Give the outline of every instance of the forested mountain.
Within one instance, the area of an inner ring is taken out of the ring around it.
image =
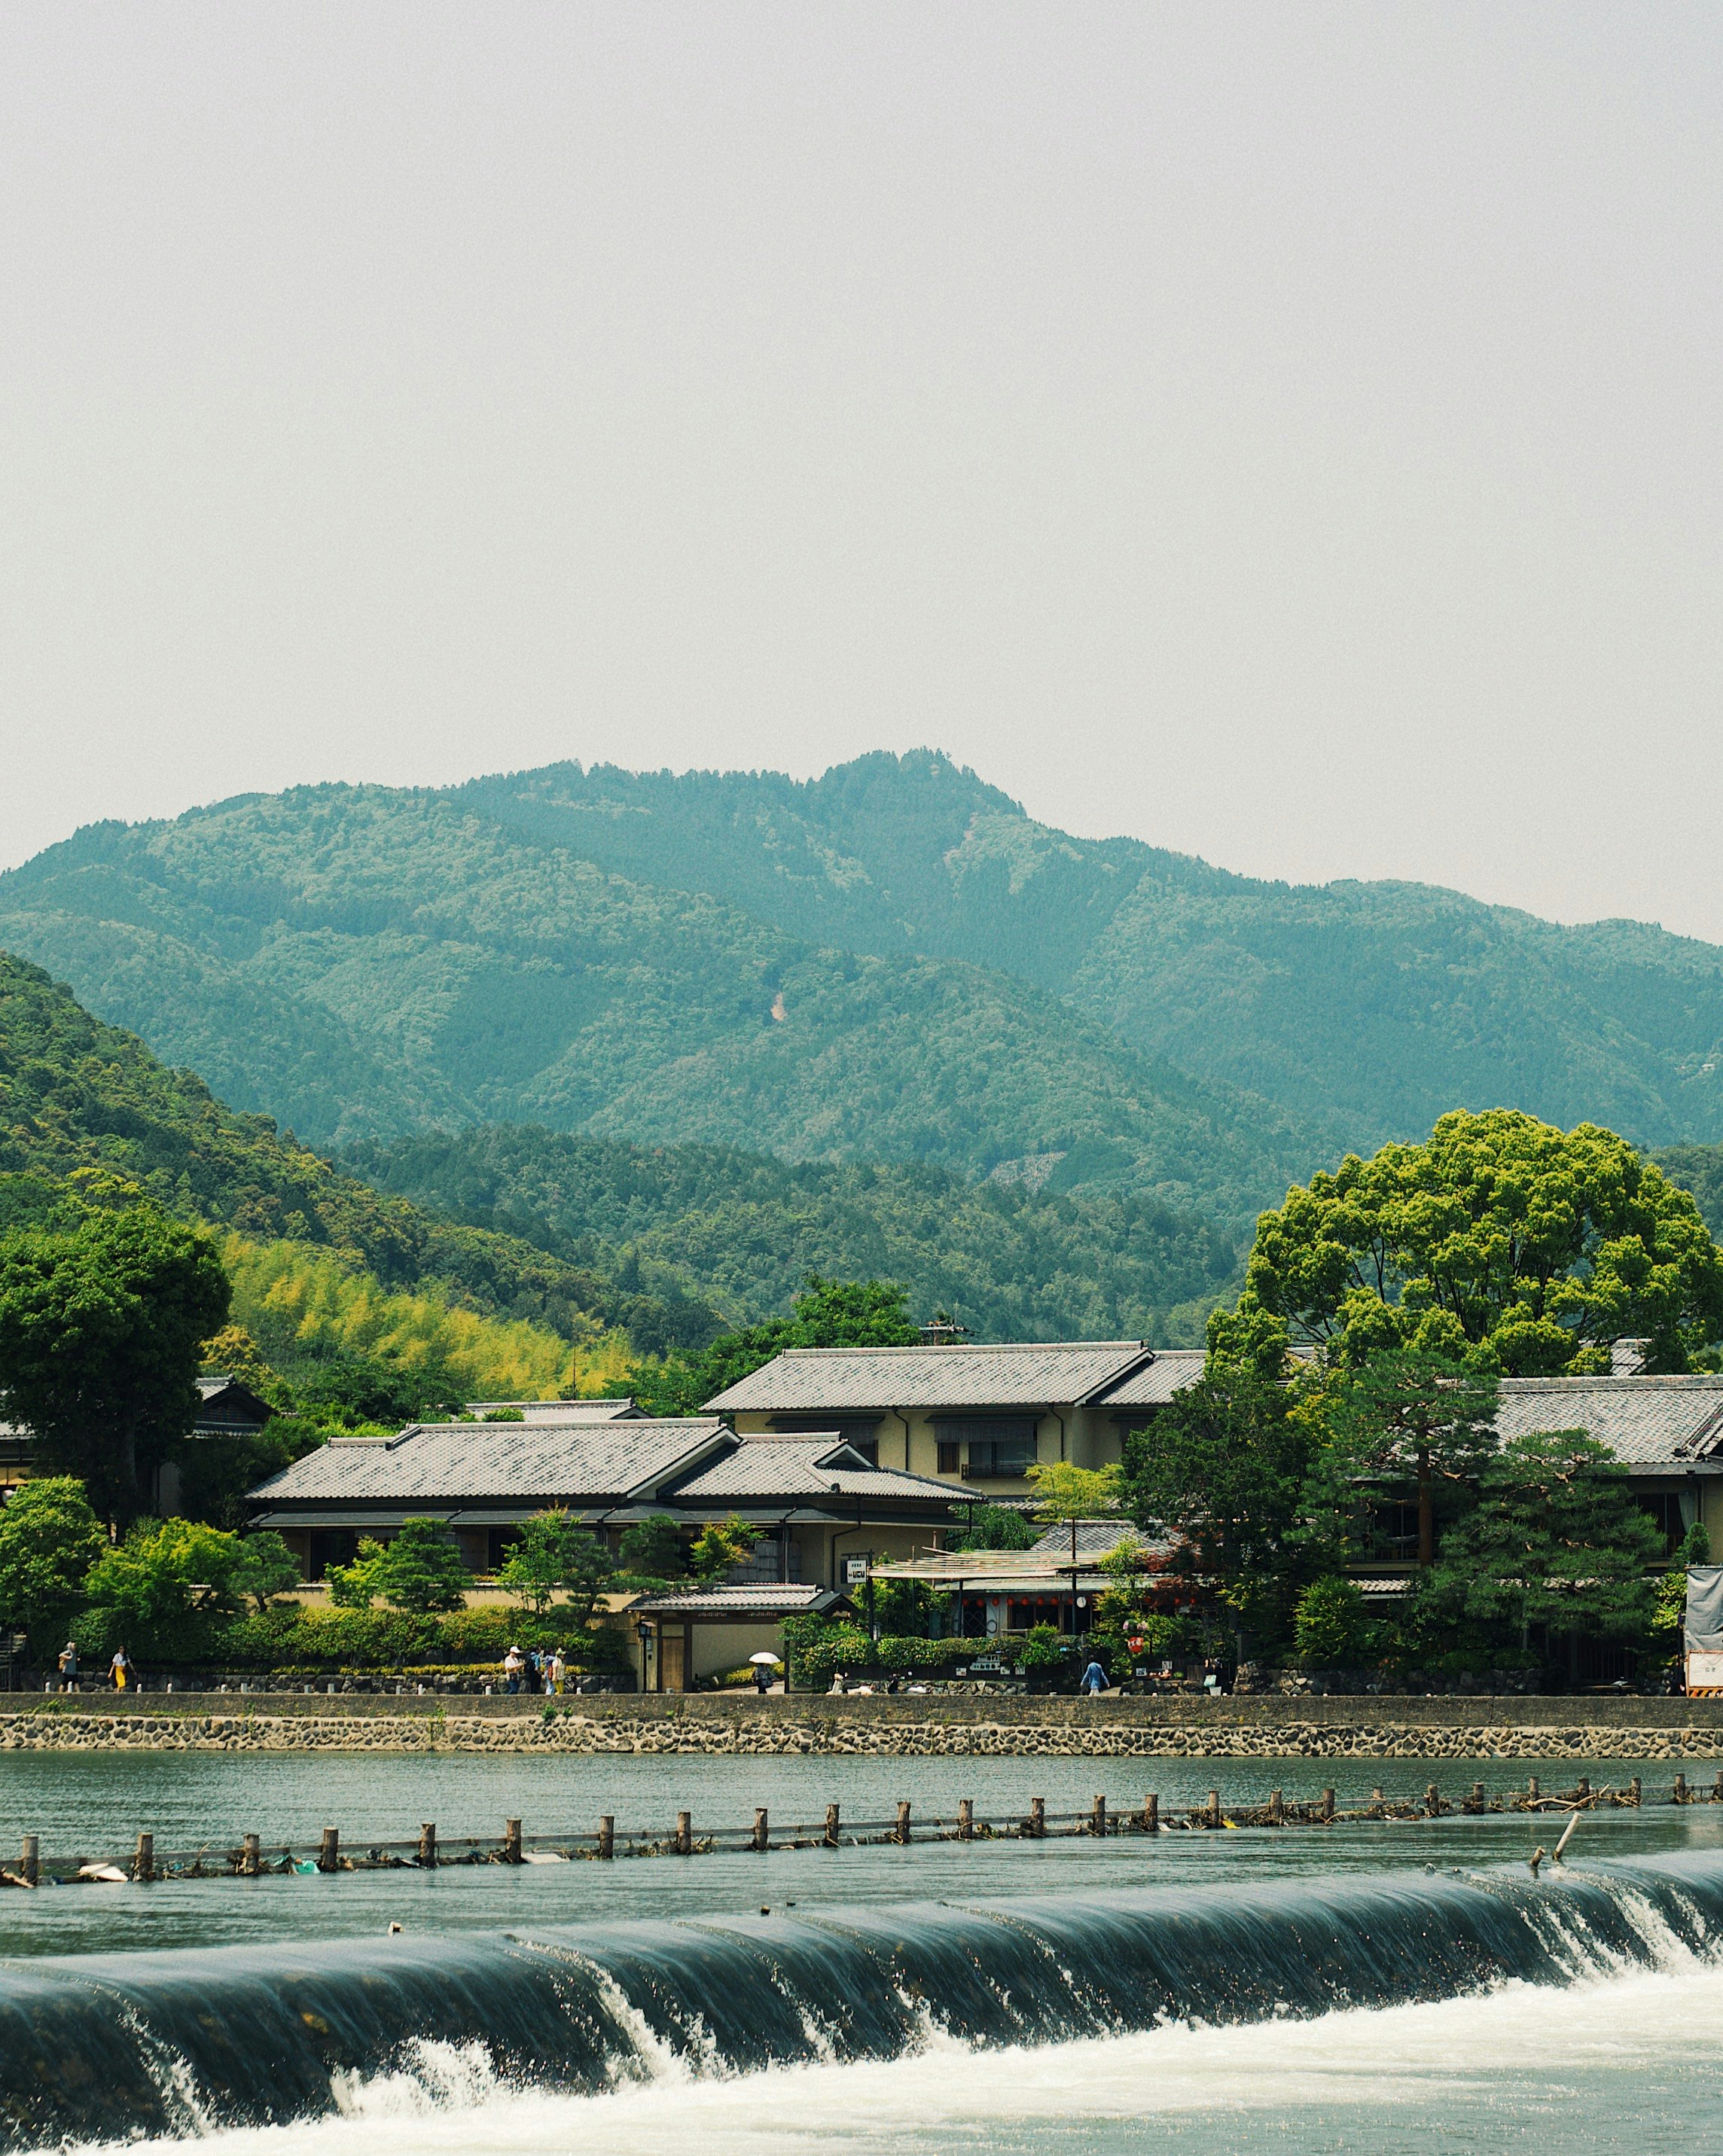
[[[228,1111],[192,1072],[167,1070],[134,1036],[94,1019],[39,969],[0,952],[0,1228],[52,1214],[60,1184],[81,1171],[110,1173],[137,1184],[166,1209],[262,1242],[285,1240],[343,1255],[386,1289],[435,1289],[454,1304],[503,1318],[529,1320],[569,1340],[623,1326],[643,1352],[702,1344],[719,1329],[714,1313],[670,1276],[636,1262],[628,1287],[532,1242],[439,1217],[402,1196],[382,1194],[278,1132],[269,1118]]]
[[[1314,1138],[1262,1102],[1196,1082],[1133,1050],[1039,986],[965,962],[824,947],[708,896],[628,877],[451,799],[390,789],[331,787],[233,802],[160,825],[92,827],[0,880],[0,937],[69,980],[78,994],[243,1107],[269,1110],[317,1143],[399,1136],[423,1125],[509,1119],[644,1141],[742,1143],[793,1158],[884,1158],[931,1161],[977,1176],[1029,1160],[1056,1185],[1110,1184],[1237,1224],[1311,1163]]]
[[[350,1161],[370,1181],[475,1224],[536,1240],[628,1286],[640,1262],[678,1269],[693,1292],[715,1303],[733,1324],[784,1313],[807,1274],[904,1282],[917,1313],[949,1309],[979,1338],[1146,1337],[1170,1346],[1200,1342],[1206,1310],[1235,1281],[1238,1257],[1230,1242],[1202,1223],[1137,1194],[1086,1190],[1059,1196],[1018,1184],[972,1183],[949,1170],[922,1163],[789,1163],[738,1148],[697,1145],[653,1148],[521,1127],[489,1126],[355,1149]]]
[[[1723,951],[1627,922],[1569,929],[1423,886],[1351,883],[1307,889],[1251,880],[1135,841],[1069,839],[940,755],[869,756],[805,783],[771,774],[640,774],[569,764],[441,791],[327,787],[235,800],[160,824],[92,826],[0,880],[0,938],[67,978],[81,998],[243,1108],[269,1111],[317,1145],[391,1144],[424,1131],[501,1121],[649,1145],[736,1146],[797,1162],[902,1161],[1068,1189],[1134,1193],[1241,1235],[1256,1209],[1343,1151],[1423,1132],[1450,1106],[1515,1106],[1563,1125],[1595,1118],[1647,1145],[1723,1141]]]
[[[500,823],[644,880],[714,896],[796,934],[879,953],[917,953],[1002,968],[1061,996],[1122,1039],[1203,1079],[1264,1096],[1333,1146],[1368,1149],[1388,1136],[1417,1137],[1450,1106],[1515,1106],[1565,1126],[1592,1117],[1649,1144],[1723,1135],[1723,950],[1628,921],[1565,928],[1440,889],[1397,882],[1303,887],[1249,880],[1131,839],[1079,840],[1033,821],[1008,797],[935,753],[868,756],[803,784],[772,773],[638,774],[573,764],[471,783],[449,797]]]

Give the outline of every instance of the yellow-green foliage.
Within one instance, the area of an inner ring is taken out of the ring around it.
[[[392,1361],[410,1370],[437,1363],[457,1376],[470,1398],[552,1399],[578,1391],[590,1395],[626,1388],[633,1358],[626,1333],[593,1328],[588,1339],[576,1345],[531,1321],[502,1319],[453,1306],[432,1291],[392,1291],[335,1251],[288,1240],[257,1243],[231,1233],[221,1240],[221,1255],[233,1287],[233,1319],[250,1330],[276,1333],[285,1323],[298,1342]]]

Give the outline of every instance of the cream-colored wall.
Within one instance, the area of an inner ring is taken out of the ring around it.
[[[1723,1550],[1723,1477],[1708,1476],[1695,1479],[1700,1498],[1700,1517],[1710,1539],[1714,1558]]]
[[[1034,1488],[1026,1476],[966,1481],[961,1476],[940,1475],[934,1416],[919,1410],[883,1414],[878,1427],[879,1465],[951,1483],[968,1496],[1026,1496]],[[1038,1459],[1044,1464],[1065,1459],[1081,1467],[1095,1470],[1120,1459],[1120,1437],[1112,1415],[1074,1406],[1043,1414],[1038,1427]],[[738,1414],[735,1425],[741,1435],[772,1435],[773,1418],[764,1413]]]

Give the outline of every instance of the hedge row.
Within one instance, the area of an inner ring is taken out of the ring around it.
[[[551,1612],[543,1618],[497,1605],[424,1616],[382,1609],[313,1609],[285,1604],[263,1613],[222,1619],[193,1613],[166,1625],[146,1628],[112,1608],[88,1608],[69,1629],[87,1664],[105,1663],[121,1643],[141,1666],[214,1667],[244,1671],[339,1671],[500,1663],[510,1645],[561,1649],[570,1667],[585,1672],[619,1672],[631,1666],[629,1643],[621,1630],[606,1625],[585,1629]]]

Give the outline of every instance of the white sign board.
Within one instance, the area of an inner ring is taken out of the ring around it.
[[[866,1556],[846,1555],[844,1559],[844,1578],[846,1584],[857,1584],[866,1582],[869,1568],[869,1560]]]
[[[1686,1658],[1686,1682],[1689,1691],[1715,1690],[1723,1690],[1723,1651],[1708,1650],[1689,1650]]]

